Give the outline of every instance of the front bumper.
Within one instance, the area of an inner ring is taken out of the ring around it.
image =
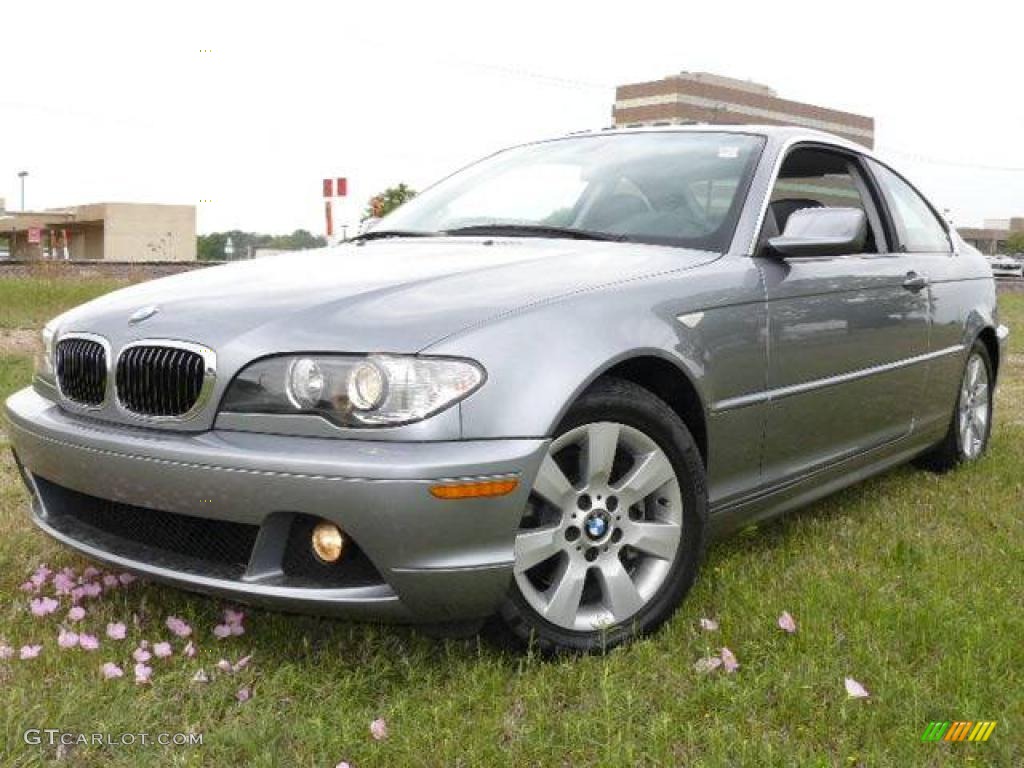
[[[32,520],[50,535],[93,558],[187,589],[290,610],[369,619],[430,622],[476,618],[493,612],[507,590],[512,566],[514,537],[535,473],[546,450],[547,440],[533,439],[407,443],[323,439],[221,431],[187,434],[111,425],[69,414],[33,390],[25,389],[8,398],[6,409],[10,439],[32,495]],[[66,506],[84,498],[139,508],[132,514],[223,521],[258,532],[247,565],[235,576],[154,554],[154,549],[84,535],[76,525],[64,525]],[[288,524],[296,516],[311,516],[334,521],[351,537],[379,575],[379,581],[344,587],[287,578],[282,572]],[[436,480],[515,475],[521,480],[515,492],[499,498],[441,500],[428,493]]]

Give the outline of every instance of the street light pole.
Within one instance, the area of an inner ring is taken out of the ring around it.
[[[28,175],[28,171],[19,171],[18,174],[21,184],[21,210],[25,212],[25,179]]]

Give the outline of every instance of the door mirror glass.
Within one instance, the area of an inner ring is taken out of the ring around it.
[[[773,252],[784,257],[823,257],[862,253],[867,239],[868,225],[864,211],[858,208],[818,207],[800,209],[789,215],[783,234],[769,239],[768,244]]]
[[[369,217],[362,220],[359,226],[358,234],[364,234],[374,229],[381,220],[381,217]]]

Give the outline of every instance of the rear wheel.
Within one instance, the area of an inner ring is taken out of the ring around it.
[[[559,427],[537,476],[515,543],[514,580],[500,616],[517,639],[533,643],[543,651],[592,651],[608,648],[654,629],[670,616],[695,579],[703,550],[706,507],[704,469],[695,442],[684,424],[668,406],[645,389],[626,381],[610,380],[600,382],[580,398]]]
[[[946,472],[961,464],[977,460],[984,454],[990,438],[992,422],[994,381],[990,356],[983,342],[977,341],[972,348],[966,364],[949,430],[941,443],[919,459],[918,463],[925,468],[938,472]]]

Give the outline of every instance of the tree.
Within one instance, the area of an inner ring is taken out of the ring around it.
[[[277,250],[301,250],[326,246],[326,238],[317,236],[304,229],[297,229],[290,234],[280,235],[269,235],[236,230],[199,235],[197,239],[197,258],[202,261],[218,261],[226,259],[225,248],[229,236],[234,250],[233,259],[248,259],[251,248],[267,248]]]
[[[390,187],[383,192],[371,198],[361,220],[371,218],[380,218],[387,215],[404,203],[416,196],[416,192],[403,182],[396,186]]]
[[[1016,231],[1009,234],[1006,241],[1006,247],[1007,253],[1012,254],[1024,253],[1024,231]]]

